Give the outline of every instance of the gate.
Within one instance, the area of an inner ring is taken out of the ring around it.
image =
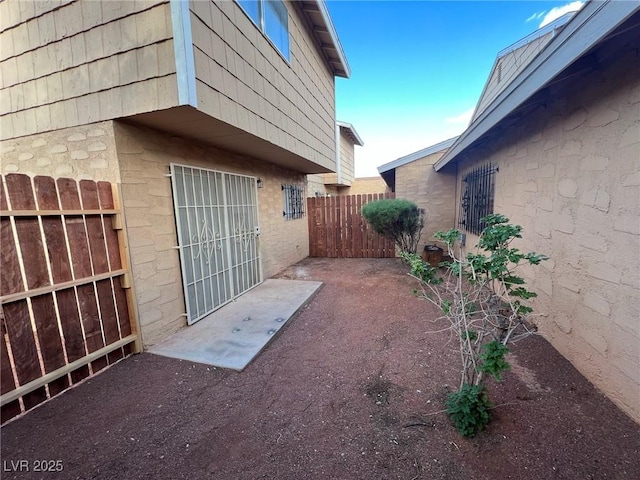
[[[374,258],[395,257],[395,243],[376,234],[361,214],[362,206],[369,202],[386,198],[395,198],[394,192],[384,194],[344,195],[325,197],[311,197],[307,198],[309,231],[309,257]]]
[[[253,177],[172,164],[171,173],[183,283],[188,324],[192,324],[263,281],[258,241],[259,229],[258,225],[257,180]]]
[[[85,180],[78,182],[72,179],[37,176],[33,179],[23,174],[0,175],[0,236],[1,248],[0,288],[2,337],[0,343],[2,422],[31,408],[134,351],[140,350],[133,294],[130,287],[129,266],[124,233],[124,220],[120,211],[118,191],[110,183]]]

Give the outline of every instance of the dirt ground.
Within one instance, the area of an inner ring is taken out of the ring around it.
[[[284,271],[280,277],[323,281],[324,285],[311,302],[286,325],[264,352],[242,373],[146,354],[130,357],[87,382],[5,426],[1,429],[2,479],[264,479],[500,479],[640,479],[640,428],[600,393],[542,338],[532,337],[515,345],[509,358],[513,366],[501,384],[490,384],[490,394],[497,407],[488,429],[472,439],[461,438],[441,411],[447,391],[458,384],[458,356],[447,332],[431,333],[445,326],[426,302],[410,295],[414,284],[398,259],[308,259]],[[59,461],[63,472],[33,472],[42,460]]]

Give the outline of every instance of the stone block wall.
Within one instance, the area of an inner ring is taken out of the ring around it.
[[[454,227],[456,196],[456,179],[455,174],[442,172],[438,173],[434,170],[433,165],[445,152],[440,151],[396,168],[396,198],[410,200],[417,204],[421,208],[425,210],[426,220],[418,247],[421,252],[424,245],[436,243],[432,235],[437,231],[442,230],[448,230]]]
[[[258,189],[259,217],[261,232],[259,239],[264,279],[268,278],[287,266],[308,256],[308,233],[306,217],[288,221],[283,218],[283,198],[281,184],[305,184],[305,176],[264,162],[237,155],[151,130],[116,122],[114,129],[122,180],[123,202],[126,216],[131,259],[144,346],[151,345],[186,325],[184,300],[177,243],[169,167],[173,163],[233,173],[255,176],[263,181],[265,187]]]
[[[513,222],[523,226],[523,240],[517,245],[525,251],[533,250],[548,255],[552,259],[524,272],[529,284],[539,295],[534,303],[541,332],[583,374],[635,420],[640,421],[640,248],[640,81],[636,70],[627,67],[638,62],[637,54],[631,53],[607,69],[593,72],[559,96],[557,100],[528,114],[526,122],[513,126],[509,134],[472,156],[459,167],[459,180],[470,168],[491,161],[500,168],[496,176],[495,211],[507,215]],[[477,239],[469,235],[467,246],[472,247]]]
[[[87,179],[116,183],[120,180],[116,149],[113,130],[111,122],[100,122],[92,124],[69,128],[7,140],[0,141],[1,169],[3,174],[14,173],[22,173],[31,176],[42,175],[56,178],[65,177],[78,180]]]

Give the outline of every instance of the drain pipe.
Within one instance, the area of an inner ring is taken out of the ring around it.
[[[336,160],[337,184],[341,186],[342,180],[341,157],[340,152],[340,126],[335,122],[335,141],[336,149],[335,158]]]

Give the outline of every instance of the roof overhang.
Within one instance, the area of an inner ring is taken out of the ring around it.
[[[402,157],[382,165],[377,168],[379,173],[382,174],[388,171],[427,156],[441,151],[450,147],[460,137],[454,137],[449,139]]]
[[[583,56],[592,48],[609,36],[614,30],[635,13],[640,11],[640,5],[636,2],[620,0],[592,1],[587,3],[546,46],[539,54],[485,110],[466,130],[434,166],[435,170],[439,171],[449,164],[455,162],[458,156],[474,145],[490,130],[512,113],[522,108],[529,99],[559,76],[568,67]]]
[[[325,57],[335,76],[349,78],[351,73],[344,51],[333,23],[326,4],[325,0],[305,0],[295,3],[299,5],[309,22],[311,27],[312,33]]]
[[[341,132],[343,132],[350,138],[354,145],[363,146],[364,144],[361,138],[356,131],[352,124],[344,122],[338,121],[337,120],[336,125],[340,128]]]

